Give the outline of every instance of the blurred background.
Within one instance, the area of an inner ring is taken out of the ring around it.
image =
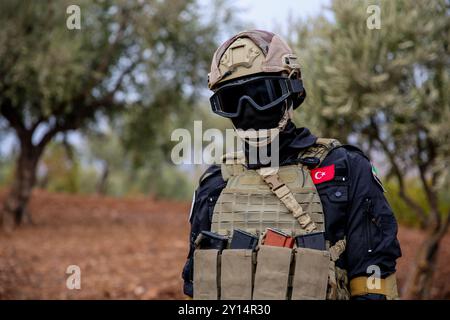
[[[408,299],[450,299],[450,238],[448,232],[450,203],[449,164],[450,152],[449,57],[450,1],[364,1],[340,0],[302,1],[163,0],[30,1],[0,0],[0,299],[182,299],[181,270],[187,256],[189,200],[206,165],[174,165],[170,156],[175,142],[170,139],[173,129],[185,128],[193,132],[194,120],[201,120],[204,128],[231,129],[229,122],[211,114],[209,109],[207,81],[211,57],[218,45],[238,31],[254,28],[272,31],[283,36],[299,56],[308,97],[295,116],[296,126],[307,126],[316,135],[358,145],[370,156],[382,179],[391,205],[400,224],[399,237],[404,256],[398,260],[398,276],[401,296]],[[69,290],[66,285],[69,265],[78,265],[81,271],[81,290]]]

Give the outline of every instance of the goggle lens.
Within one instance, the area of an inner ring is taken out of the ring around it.
[[[286,99],[291,95],[295,93],[300,93],[302,89],[301,81],[297,79],[291,79],[283,77],[259,77],[236,83],[225,85],[216,91],[210,99],[211,105],[214,112],[220,115],[231,118],[238,116],[241,108],[244,101],[248,101],[254,107],[259,110],[266,110],[278,105],[281,101]]]

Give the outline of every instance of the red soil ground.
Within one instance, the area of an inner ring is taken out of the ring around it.
[[[190,204],[164,201],[156,201],[145,197],[121,199],[106,197],[54,194],[36,190],[33,195],[30,207],[36,225],[22,227],[8,235],[0,231],[0,299],[183,299],[180,274],[187,252],[187,242],[189,230],[187,219]],[[423,238],[423,234],[416,230],[400,227],[399,236],[404,256],[398,261],[398,273],[400,289],[404,284],[417,248]],[[433,283],[433,297],[450,299],[450,235],[446,235],[439,252],[437,271]],[[81,290],[67,290],[66,285],[66,270],[69,265],[78,265],[81,269]],[[4,190],[0,195],[0,202],[4,197]]]

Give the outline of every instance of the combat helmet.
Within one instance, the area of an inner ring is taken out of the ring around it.
[[[211,96],[210,101],[213,112],[221,116],[233,119],[239,116],[244,105],[250,105],[259,110],[267,110],[275,108],[284,110],[275,128],[265,128],[283,130],[288,122],[292,117],[292,111],[302,103],[306,96],[306,92],[303,86],[300,67],[297,56],[282,38],[271,32],[260,30],[242,31],[225,42],[215,51],[211,65],[211,70],[208,76],[208,87],[215,93]]]

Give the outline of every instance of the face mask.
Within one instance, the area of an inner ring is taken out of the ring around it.
[[[249,106],[240,116],[232,120],[234,126],[238,135],[248,146],[257,147],[266,146],[274,141],[274,139],[278,137],[279,133],[284,130],[292,116],[292,106],[288,107],[289,101],[284,101],[281,107],[272,109],[271,111],[267,110],[262,111],[253,109]]]
[[[239,115],[235,118],[231,119],[234,126],[237,129],[247,130],[252,129],[256,130],[277,128],[279,123],[285,112],[286,106],[286,102],[282,101],[276,108],[272,108],[267,110],[257,110],[251,105],[247,103],[244,105],[242,110]]]

